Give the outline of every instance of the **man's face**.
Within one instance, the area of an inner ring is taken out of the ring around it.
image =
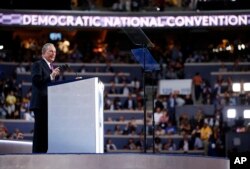
[[[56,50],[54,46],[48,46],[47,50],[43,55],[43,56],[47,61],[51,63],[54,62],[56,55]]]

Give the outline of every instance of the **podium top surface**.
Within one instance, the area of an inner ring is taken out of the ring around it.
[[[66,80],[60,80],[52,82],[48,84],[48,87],[62,84],[70,83],[78,81],[87,80],[97,78],[99,82],[101,80],[97,77],[86,78],[78,77],[77,77],[72,79]]]

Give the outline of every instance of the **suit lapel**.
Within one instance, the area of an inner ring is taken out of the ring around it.
[[[52,71],[49,66],[44,59],[41,60],[43,67],[43,69],[46,70],[47,73],[48,71],[49,75]]]

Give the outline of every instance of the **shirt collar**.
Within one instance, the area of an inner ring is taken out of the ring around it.
[[[48,65],[50,69],[50,64],[52,64],[43,57],[43,59]]]

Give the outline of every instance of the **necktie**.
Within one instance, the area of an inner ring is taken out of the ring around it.
[[[54,68],[52,63],[50,63],[50,69],[53,70]]]

